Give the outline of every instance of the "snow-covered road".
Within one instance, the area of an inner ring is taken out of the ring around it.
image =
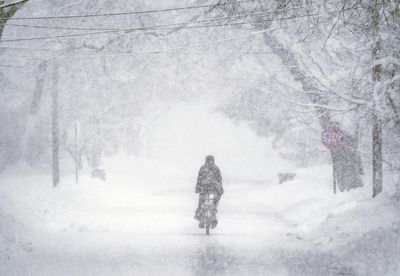
[[[327,183],[326,178],[310,177],[311,169],[299,173],[297,180],[280,185],[273,183],[253,183],[225,182],[225,193],[220,203],[219,214],[220,223],[210,236],[205,235],[204,230],[198,228],[192,216],[198,202],[191,185],[185,186],[186,180],[172,180],[148,179],[153,185],[136,184],[110,180],[105,183],[84,178],[78,186],[73,185],[73,176],[65,179],[58,188],[54,189],[45,183],[38,183],[47,179],[40,175],[10,178],[3,178],[5,190],[2,208],[4,243],[6,248],[2,251],[0,275],[371,275],[368,264],[365,255],[349,258],[357,252],[357,242],[363,243],[361,232],[366,232],[375,225],[361,225],[365,222],[351,223],[347,216],[347,224],[338,225],[334,219],[340,220],[347,212],[359,221],[363,213],[355,215],[354,211],[363,212],[359,205],[368,198],[363,191],[335,196],[330,195],[330,188],[319,183]],[[395,248],[400,245],[398,236],[388,235],[384,232],[378,242]],[[390,224],[397,212],[393,210],[382,219]],[[349,249],[347,241],[354,241],[355,247]],[[374,217],[373,206],[368,214]],[[25,183],[37,185],[34,189]],[[322,171],[330,167],[318,167]]]
[[[220,225],[213,231],[211,236],[206,236],[203,230],[199,229],[193,219],[193,213],[196,203],[192,190],[186,189],[179,189],[171,191],[141,192],[134,195],[125,190],[119,196],[121,200],[115,202],[113,206],[107,205],[108,200],[88,203],[88,195],[76,195],[81,201],[80,210],[65,210],[57,215],[68,221],[64,223],[55,219],[44,227],[38,226],[25,250],[18,252],[18,256],[10,255],[8,260],[3,260],[2,275],[223,275],[284,275],[288,274],[286,255],[284,251],[293,249],[293,243],[298,244],[298,237],[290,234],[295,226],[281,217],[271,209],[261,210],[259,202],[249,202],[244,192],[252,189],[239,186],[228,191],[221,202],[219,215]],[[106,189],[96,195],[106,194]],[[125,196],[131,200],[122,200]]]

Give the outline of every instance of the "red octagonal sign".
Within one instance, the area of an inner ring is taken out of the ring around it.
[[[337,126],[333,125],[330,125],[324,129],[322,133],[322,142],[328,149],[333,150],[335,151],[340,149],[344,146],[345,142],[345,136],[342,130],[340,130]]]

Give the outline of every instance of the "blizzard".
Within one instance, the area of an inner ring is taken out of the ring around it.
[[[219,276],[400,276],[400,0],[169,0],[160,1],[86,0],[64,1],[41,0],[0,0],[0,276],[85,276],[90,275]]]
[[[46,167],[33,169],[23,163],[1,174],[2,189],[1,202],[1,275],[260,275],[398,275],[400,260],[400,234],[399,205],[387,203],[386,194],[377,200],[370,199],[370,186],[342,194],[332,194],[330,165],[318,165],[296,171],[296,180],[278,184],[277,172],[291,165],[278,157],[269,139],[257,137],[246,125],[236,125],[219,115],[202,107],[177,105],[153,123],[162,127],[149,126],[146,141],[152,141],[147,146],[149,151],[158,152],[150,158],[120,156],[108,159],[105,166],[108,171],[107,181],[93,180],[87,171],[76,185],[72,168],[62,172],[63,178],[57,190],[49,185],[50,179]],[[193,218],[197,200],[194,190],[197,169],[202,162],[202,148],[218,148],[216,158],[221,164],[225,190],[218,213],[220,223],[208,237]],[[195,139],[197,131],[204,131],[203,125],[210,125],[208,131],[213,138],[208,141]],[[199,124],[188,132],[186,124],[197,118]],[[254,151],[254,143],[264,149],[263,158]],[[186,148],[179,147],[183,143],[178,139],[187,139],[193,143]],[[66,159],[64,168],[71,161]]]

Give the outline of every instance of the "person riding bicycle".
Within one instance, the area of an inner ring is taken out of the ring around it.
[[[201,206],[207,199],[208,195],[212,193],[215,194],[214,205],[215,203],[215,212],[213,215],[212,229],[216,227],[219,221],[216,218],[216,208],[221,197],[224,192],[222,185],[222,179],[220,170],[215,164],[215,160],[212,155],[208,155],[205,160],[205,164],[200,168],[199,172],[196,186],[195,193],[199,193],[199,201],[197,210],[194,218],[200,221],[199,226],[200,228],[204,228],[205,226],[202,220],[203,215]]]

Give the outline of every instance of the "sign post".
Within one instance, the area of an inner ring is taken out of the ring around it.
[[[75,121],[74,131],[75,149],[74,148],[75,162],[75,169],[76,183],[78,183],[79,163],[78,143],[78,141],[79,122]]]
[[[345,143],[345,135],[341,129],[335,125],[329,125],[323,130],[322,135],[322,142],[331,152],[335,152],[340,150],[344,147]],[[337,188],[336,189],[337,180],[336,169],[334,165],[333,166],[333,190],[334,194],[336,194]]]

